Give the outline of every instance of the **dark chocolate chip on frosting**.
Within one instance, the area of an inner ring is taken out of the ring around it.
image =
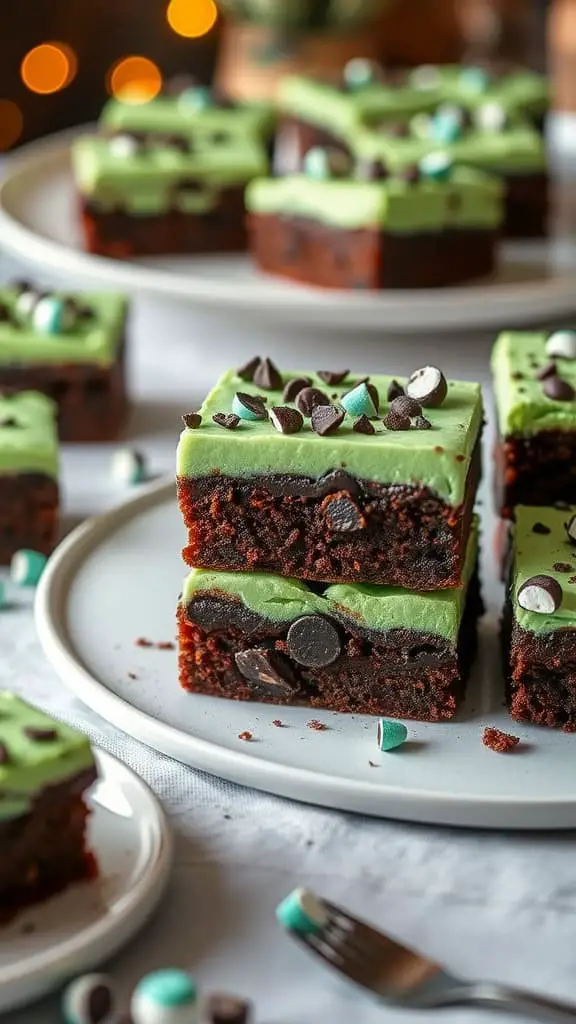
[[[202,419],[201,415],[198,413],[187,413],[182,416],[182,419],[186,427],[190,429],[197,429],[201,425]]]
[[[447,393],[447,382],[441,371],[436,366],[425,366],[415,371],[409,378],[406,388],[407,395],[418,401],[425,408],[432,408],[440,406],[445,400]]]
[[[280,372],[270,358],[261,358],[259,361],[254,373],[253,380],[254,384],[266,391],[282,390],[282,378]]]
[[[286,402],[294,402],[298,394],[305,388],[311,386],[311,378],[305,377],[291,378],[285,386],[283,393],[283,400]]]
[[[212,418],[216,424],[230,430],[235,430],[241,420],[236,414],[217,413]]]
[[[6,417],[4,418],[0,418],[0,427],[5,428],[20,428],[20,423],[13,417]]]
[[[564,573],[568,573],[573,572],[573,567],[570,563],[560,562],[556,562],[552,565],[555,572]]]
[[[252,382],[256,371],[261,361],[260,357],[254,357],[238,369],[236,371],[236,375],[241,379],[247,382]]]
[[[350,370],[346,369],[345,370],[335,371],[321,370],[317,371],[317,375],[323,382],[329,386],[336,386],[342,383],[349,374]]]
[[[555,362],[550,361],[535,372],[535,378],[542,381],[549,377],[557,376],[557,367]]]
[[[413,418],[411,422],[411,428],[419,430],[425,430],[430,429],[432,425],[430,421],[426,418],[420,415]]]
[[[553,614],[561,607],[563,596],[562,586],[554,578],[547,575],[536,575],[526,580],[519,589],[517,597],[518,603],[525,610],[542,614]]]
[[[327,497],[322,503],[321,509],[324,513],[328,527],[331,531],[339,533],[350,532],[355,532],[366,527],[366,521],[360,509],[351,497],[345,494],[335,494]]]
[[[288,406],[279,406],[270,408],[269,418],[272,424],[277,431],[283,434],[292,434],[296,433],[302,428],[304,420],[302,415],[299,411]]]
[[[303,416],[310,417],[314,408],[319,405],[329,405],[329,399],[327,395],[319,389],[312,387],[307,387],[300,390],[296,397],[296,406]]]
[[[420,178],[420,170],[417,164],[408,164],[397,172],[397,176],[403,181],[409,184],[414,184],[418,182]]]
[[[390,383],[387,390],[387,399],[388,403],[390,403],[395,400],[395,399],[405,395],[404,389],[400,383],[394,379]]]
[[[50,742],[56,740],[58,737],[58,733],[55,728],[45,727],[38,727],[26,726],[23,730],[26,737],[32,741],[37,742]]]
[[[360,158],[356,165],[356,176],[358,180],[365,181],[382,181],[387,180],[390,176],[390,172],[384,160],[377,158],[373,159],[365,158]]]
[[[284,697],[289,697],[298,691],[299,686],[289,661],[279,652],[262,648],[257,648],[239,652],[234,655],[235,665],[248,683],[271,694],[275,694]]]
[[[9,751],[7,747],[4,743],[0,743],[0,765],[7,765],[10,761],[10,756]]]
[[[332,405],[316,405],[313,409],[311,415],[311,425],[313,430],[320,436],[326,436],[332,434],[339,428],[343,421],[345,415],[344,411]]]
[[[576,515],[572,515],[568,521],[564,525],[568,539],[572,544],[576,545]]]
[[[371,435],[375,435],[375,429],[367,415],[362,415],[354,421],[353,428],[354,431],[361,434]]]
[[[546,535],[550,534],[551,532],[550,528],[544,524],[540,522],[535,522],[532,527],[532,532],[537,534]]]
[[[12,320],[11,312],[8,306],[4,302],[0,301],[0,322],[8,322]]]
[[[384,417],[382,422],[388,430],[397,431],[409,430],[411,427],[410,417],[403,413],[390,407],[389,411]]]
[[[287,637],[287,647],[292,658],[299,664],[308,668],[321,668],[330,665],[337,659],[341,652],[341,641],[339,629],[329,618],[321,615],[312,614],[301,617],[291,624]]]
[[[546,378],[542,383],[542,390],[545,396],[554,401],[573,401],[575,396],[574,388],[570,384],[562,378],[557,376],[552,376]]]
[[[422,408],[418,400],[407,395],[402,395],[390,402],[389,411],[408,418],[412,418],[417,416],[422,415]]]

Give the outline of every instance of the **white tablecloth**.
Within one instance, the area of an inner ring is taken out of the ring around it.
[[[369,998],[343,987],[292,944],[275,925],[274,908],[279,899],[298,884],[306,884],[377,922],[408,943],[421,948],[464,976],[485,976],[576,1000],[576,841],[573,834],[510,835],[469,832],[370,820],[303,806],[239,788],[181,766],[139,745],[96,717],[68,692],[44,659],[34,635],[29,599],[22,595],[20,607],[0,614],[0,686],[15,690],[86,729],[97,742],[135,768],[163,800],[177,838],[174,876],[161,910],[137,940],[110,965],[126,996],[142,972],[164,965],[190,966],[201,984],[241,992],[255,999],[261,1024],[350,1024],[373,1024],[384,1014]],[[180,413],[193,406],[221,368],[262,350],[290,366],[350,365],[357,370],[404,372],[431,356],[450,374],[486,378],[489,339],[469,336],[417,340],[317,336],[312,357],[309,338],[265,325],[235,323],[181,310],[163,310],[140,300],[135,318],[131,376],[136,403],[129,436],[149,454],[153,472],[171,472]],[[107,475],[110,446],[81,447],[64,450],[66,526],[122,497]],[[58,1019],[56,999],[6,1017],[11,1023],[52,1024]],[[391,1024],[423,1020],[419,1015],[386,1012]],[[456,1011],[450,1017],[456,1024],[477,1019],[472,1012]]]

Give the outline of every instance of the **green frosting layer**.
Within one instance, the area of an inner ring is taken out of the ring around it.
[[[192,569],[184,582],[181,603],[186,605],[198,594],[224,595],[237,598],[249,609],[274,623],[290,623],[304,615],[316,613],[343,616],[366,628],[382,632],[401,628],[412,629],[449,639],[456,645],[468,586],[476,563],[478,547],[478,521],[475,517],[468,544],[462,587],[423,593],[397,588],[355,584],[340,584],[328,586],[322,597],[312,592],[303,582],[260,573],[226,573]]]
[[[411,184],[394,177],[383,181],[367,182],[350,179],[315,180],[301,174],[282,178],[257,179],[247,187],[246,206],[252,212],[263,214],[277,214],[312,219],[341,229],[372,228],[385,229],[391,232],[438,231],[448,228],[496,228],[502,223],[504,213],[502,185],[495,179],[468,168],[456,168],[446,181],[423,180]]]
[[[94,766],[94,759],[88,738],[70,727],[58,721],[36,708],[32,707],[13,694],[3,691],[0,695],[0,740],[3,756],[0,765],[0,821],[18,817],[28,812],[34,800],[46,787],[63,782]],[[26,730],[54,730],[55,738],[35,739],[26,734]]]
[[[143,104],[127,104],[115,99],[110,100],[103,109],[99,122],[102,127],[132,131],[179,133],[195,137],[197,130],[204,133],[230,131],[235,135],[253,134],[265,139],[272,133],[275,121],[275,112],[272,103],[248,103],[231,107],[208,106],[197,111],[178,96],[160,96]]]
[[[541,381],[536,379],[537,370],[550,363],[550,358],[545,355],[545,344],[551,332],[525,331],[506,331],[498,336],[492,352],[491,362],[498,423],[501,436],[513,435],[530,436],[545,430],[576,430],[576,401],[559,401],[548,398],[544,393]],[[558,374],[576,389],[576,360],[554,359]]]
[[[234,394],[238,391],[254,394],[264,393],[252,384],[241,380],[234,371],[227,371],[209,394],[201,408],[202,424],[198,429],[187,428],[182,432],[177,451],[177,472],[179,476],[203,477],[218,473],[235,477],[249,477],[266,473],[289,474],[318,478],[331,471],[342,468],[358,478],[388,484],[422,483],[454,507],[462,504],[472,455],[482,422],[482,397],[479,383],[449,381],[447,398],[440,408],[425,410],[433,428],[426,430],[388,431],[380,421],[374,421],[375,435],[365,435],[353,431],[353,418],[347,415],[336,433],[323,437],[314,432],[308,419],[297,434],[279,434],[269,421],[241,421],[235,430],[227,430],[211,421],[217,412],[231,413]],[[351,388],[354,378],[350,377],[337,387],[327,385],[309,371],[283,372],[283,384],[295,377],[309,376],[316,387],[329,395],[341,395]],[[369,378],[380,396],[380,417],[387,411],[387,389],[393,377],[376,375]],[[268,407],[285,405],[281,391],[265,392]]]
[[[124,331],[128,305],[126,297],[120,294],[111,292],[95,293],[50,293],[63,298],[70,297],[93,311],[93,317],[80,319],[71,330],[58,335],[40,334],[34,331],[29,317],[20,320],[16,311],[17,291],[10,287],[0,288],[0,302],[7,307],[18,322],[17,326],[6,320],[0,320],[0,365],[27,364],[94,364],[104,367],[114,364]]]
[[[522,69],[502,76],[490,79],[485,90],[476,90],[467,78],[466,69],[458,65],[446,65],[437,67],[441,81],[441,90],[444,98],[472,108],[476,107],[485,102],[497,102],[510,114],[529,114],[536,116],[546,112],[550,99],[550,90],[547,77],[527,69]]]
[[[8,396],[0,395],[0,474],[37,472],[57,479],[59,462],[55,403],[43,394],[33,391],[27,391]]]
[[[576,548],[569,541],[563,524],[576,512],[576,506],[569,511],[552,508],[518,506],[515,511],[515,521],[513,547],[513,565],[511,583],[514,617],[521,628],[534,633],[550,633],[562,628],[576,628]],[[526,580],[537,575],[547,575],[558,581],[562,587],[563,599],[560,607],[552,616],[525,610],[517,602],[518,590]],[[573,566],[572,572],[558,572],[553,565],[563,563]],[[542,524],[549,529],[549,533],[534,532],[533,528],[536,523]]]

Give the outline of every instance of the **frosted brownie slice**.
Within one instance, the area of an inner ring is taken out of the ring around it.
[[[479,442],[482,420],[481,388],[477,383],[446,382],[437,367],[428,368],[421,382],[417,372],[416,391],[438,385],[436,394],[423,397],[421,402],[403,394],[403,384],[389,376],[356,377],[344,372],[281,372],[268,360],[255,360],[238,371],[227,371],[208,396],[198,415],[186,416],[177,454],[178,496],[189,538],[183,555],[190,566],[237,571],[267,571],[293,577],[330,582],[368,582],[426,590],[460,585],[479,472]]]
[[[570,330],[552,331],[506,331],[499,335],[494,346],[491,360],[498,428],[498,435],[495,446],[494,490],[497,509],[503,518],[512,518],[515,505],[550,505],[557,501],[576,502],[576,332]]]
[[[476,620],[481,608],[476,570],[477,521],[470,534],[460,587],[428,593],[358,584],[330,585],[322,592],[296,580],[254,573],[221,573],[193,569],[186,580],[178,609],[180,684],[190,692],[279,704],[303,704],[335,710],[437,721],[451,718],[457,709],[476,650]]]
[[[56,410],[54,402],[39,392],[19,392],[9,397],[0,394],[0,564],[7,564],[17,550],[29,548],[47,555],[53,550],[57,539],[59,497],[58,482],[59,457],[56,424]]]
[[[127,414],[125,367],[126,329],[128,305],[125,296],[113,293],[78,293],[48,292],[27,281],[19,281],[0,289],[0,391],[5,393],[31,389],[41,391],[55,400],[58,406],[60,436],[63,441],[111,441],[119,434]]]
[[[0,833],[3,853],[0,869],[0,922],[8,920],[24,907],[41,901],[79,881],[96,876],[96,863],[87,846],[86,828],[89,811],[83,796],[98,774],[88,738],[8,692],[0,692]]]
[[[515,719],[543,725],[561,727],[568,731],[576,731],[576,505],[564,509],[519,506],[515,511],[510,582],[503,632],[510,712]]]

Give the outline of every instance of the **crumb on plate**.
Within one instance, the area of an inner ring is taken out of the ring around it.
[[[482,741],[485,746],[494,751],[500,753],[507,753],[513,751],[520,741],[518,737],[495,728],[486,727],[482,735]]]

